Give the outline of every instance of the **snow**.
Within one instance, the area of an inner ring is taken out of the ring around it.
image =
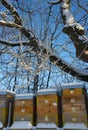
[[[63,15],[66,16],[66,21],[64,21],[68,24],[70,24],[74,23],[75,19],[74,21],[74,18],[69,9],[69,5],[66,0],[63,0],[62,3],[62,7]]]
[[[15,92],[7,90],[0,90],[0,94],[3,95],[9,94],[10,95],[15,95]]]
[[[38,96],[39,95],[43,95],[44,93],[44,95],[51,94],[56,94],[57,93],[57,89],[53,88],[49,89],[42,89],[37,91]]]
[[[20,129],[18,130],[22,129],[20,130],[25,129],[31,129],[32,128],[32,130],[37,130],[39,127],[39,129],[43,129],[43,128],[47,130],[48,129],[64,130],[67,129],[72,130],[70,129],[74,130],[72,129],[76,130],[80,130],[78,129],[83,130],[88,130],[88,129],[85,124],[81,123],[66,123],[63,128],[59,128],[53,123],[37,123],[39,124],[35,127],[32,127],[32,126],[30,122],[28,121],[15,121],[11,127],[9,128],[10,127],[2,129],[4,130],[8,130],[13,129],[11,130],[16,129]]]
[[[75,129],[73,130],[77,129],[76,130],[80,129],[85,130],[86,129],[87,130],[87,126],[86,128],[85,124],[81,123],[66,123],[64,127],[62,128],[67,129]]]
[[[4,127],[3,126],[2,122],[0,120],[0,128]]]
[[[57,126],[53,123],[38,123],[37,128],[57,128]]]
[[[27,94],[17,94],[15,97],[15,99],[32,99],[33,98],[33,94],[25,93]]]
[[[71,24],[74,23],[74,18],[70,11],[67,9],[66,8],[63,12],[63,15],[66,16],[66,22],[67,24]]]
[[[32,124],[28,121],[15,121],[11,127],[9,128],[12,129],[22,129],[20,130],[25,129],[31,129],[32,128]]]
[[[66,89],[71,88],[83,88],[83,83],[82,82],[76,83],[78,82],[72,82],[74,83],[69,83],[63,84],[61,85],[61,89],[65,89],[68,88]]]
[[[82,35],[79,35],[79,39],[83,41],[84,44],[85,42],[88,46],[88,38],[84,35],[80,36]]]

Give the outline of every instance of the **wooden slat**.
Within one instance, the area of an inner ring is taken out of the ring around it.
[[[56,114],[53,115],[49,114],[41,115],[39,114],[37,119],[37,123],[53,123],[57,124],[57,114],[55,115]]]
[[[32,114],[27,115],[29,114],[25,115],[19,114],[20,115],[16,114],[18,115],[14,115],[14,121],[31,121],[32,123]]]
[[[24,106],[24,105],[28,106],[33,105],[33,101],[31,100],[15,100],[15,107],[16,105],[20,106]]]
[[[66,95],[64,96],[62,96],[62,104],[75,104],[73,103],[78,104],[82,103],[80,104],[85,103],[85,99],[84,95],[74,95],[76,96],[72,95],[73,96],[69,95],[70,96]]]
[[[69,105],[64,105],[62,106],[63,112],[67,112],[78,113],[85,113],[86,115],[86,108],[85,104],[73,104],[75,105],[67,104]]]
[[[49,103],[56,102],[57,102],[57,95],[40,95],[38,96],[37,97],[37,103],[40,104],[40,103],[43,104],[47,102]]]
[[[76,113],[78,114],[65,113],[63,115],[63,122],[66,122],[64,123],[68,122],[71,123],[69,122],[78,123],[87,123],[87,118],[86,114],[83,114],[79,113],[81,114]]]
[[[83,89],[81,88],[77,88],[73,89],[63,89],[62,91],[62,95],[82,95],[83,93]]]
[[[28,114],[26,113],[32,113],[33,111],[33,106],[27,107],[23,106],[25,107],[15,106],[14,111],[14,113],[19,113],[17,114],[22,113]]]

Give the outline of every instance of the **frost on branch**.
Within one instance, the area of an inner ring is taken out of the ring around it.
[[[61,8],[62,12],[62,18],[64,22],[65,26],[64,25],[63,32],[64,32],[69,35],[69,36],[73,42],[76,49],[76,56],[80,59],[86,62],[88,62],[88,54],[85,53],[85,51],[88,51],[88,39],[85,35],[84,32],[84,28],[80,25],[82,24],[77,23],[74,18],[71,12],[70,11],[70,0],[62,0],[62,4]]]
[[[58,57],[51,51],[53,50],[50,50],[44,46],[41,44],[39,44],[39,39],[37,39],[37,38],[31,30],[29,30],[25,27],[17,22],[13,21],[10,21],[6,22],[5,20],[1,20],[0,22],[0,26],[12,28],[15,28],[21,32],[21,34],[22,34],[27,38],[27,42],[25,42],[21,43],[25,46],[27,46],[31,47],[31,50],[35,52],[42,57],[46,56],[48,53],[49,59],[52,63],[55,63],[55,65],[64,71],[72,75],[73,76],[85,81],[88,81],[88,76],[87,72],[85,75],[84,71],[77,71],[76,67],[73,68],[73,67],[62,60],[58,55]],[[84,52],[82,51],[84,47],[84,45],[82,48],[82,44],[83,46],[86,40],[87,42],[87,40],[84,34],[84,30],[81,26],[81,25],[76,22],[75,21],[73,16],[70,12],[68,8],[69,7],[68,3],[69,5],[69,0],[68,1],[67,3],[67,0],[61,0],[60,3],[61,1],[63,4],[62,13],[64,17],[63,16],[64,20],[63,18],[65,24],[64,29],[64,31],[66,31],[70,37],[74,42],[74,46],[75,44],[76,48],[79,48],[79,44],[81,45],[82,49],[81,52]],[[13,8],[12,5],[8,4],[6,0],[2,0],[2,4],[10,11],[11,11],[12,17],[13,15],[14,20],[16,20],[16,18],[20,19],[20,17],[16,10],[16,9]],[[3,41],[0,42],[3,44],[9,46],[18,46],[20,45],[19,41],[18,43],[11,43],[8,41],[9,42]],[[28,65],[23,63],[25,62],[21,62],[21,66],[25,68],[27,71],[31,69],[27,66]],[[41,71],[43,65],[44,64],[40,64],[39,68]],[[83,53],[81,53],[81,59],[83,55]],[[6,1],[6,5],[5,3]],[[64,3],[62,2],[64,2],[66,3]],[[67,18],[68,16],[68,20]],[[7,5],[9,6],[6,6]],[[69,32],[71,33],[68,33]],[[79,54],[78,55],[79,57]],[[45,59],[46,61],[46,58]],[[84,58],[83,59],[84,61]]]

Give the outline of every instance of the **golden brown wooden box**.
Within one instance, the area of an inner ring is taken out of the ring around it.
[[[53,89],[53,91],[49,90],[51,91],[47,91],[47,88],[46,91],[43,93],[42,89],[38,94],[37,97],[37,124],[40,123],[55,123],[57,126],[58,120],[58,95],[56,91],[56,90]]]
[[[17,95],[15,99],[14,108],[14,116],[13,120],[16,121],[30,121],[32,124],[33,110],[33,95],[27,94],[29,95],[23,95],[25,94],[21,95]]]
[[[4,127],[6,127],[8,124],[10,126],[12,124],[12,120],[13,114],[12,116],[13,110],[14,98],[15,94],[11,92],[6,90],[7,91],[0,91],[0,121],[2,121]]]

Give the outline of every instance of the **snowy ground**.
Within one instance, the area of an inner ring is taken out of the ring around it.
[[[77,123],[70,123],[64,124],[66,125],[62,128],[57,128],[55,124],[51,123],[43,124],[45,123],[39,123],[36,127],[32,127],[31,123],[27,122],[29,121],[21,122],[23,121],[17,121],[19,122],[14,122],[14,124],[9,128],[5,128],[2,130],[14,130],[12,129],[17,130],[15,129],[19,130],[17,129],[22,130],[22,129],[29,130],[39,130],[37,129],[42,130],[88,130],[88,129],[82,122],[81,124],[79,123],[75,124]]]

